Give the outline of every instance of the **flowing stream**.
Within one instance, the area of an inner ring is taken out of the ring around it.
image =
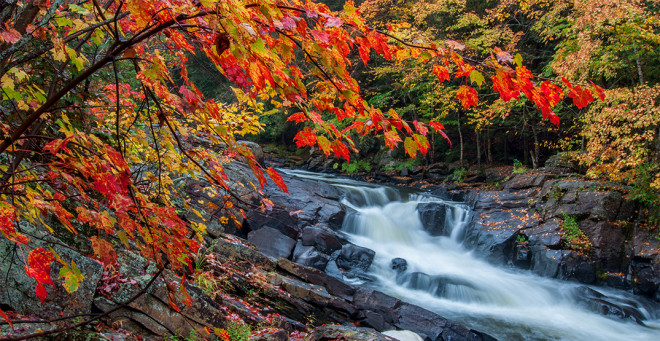
[[[347,192],[342,202],[354,210],[345,217],[342,229],[353,243],[374,250],[376,255],[368,273],[375,278],[374,282],[365,284],[401,299],[418,305],[477,330],[485,332],[501,340],[660,340],[660,311],[657,304],[642,299],[624,291],[597,287],[587,287],[578,283],[562,281],[536,276],[530,272],[490,264],[460,243],[471,216],[470,208],[463,203],[451,202],[405,190],[299,171],[285,171],[297,176],[327,181]],[[424,230],[416,206],[426,202],[438,202],[446,205],[446,225],[452,227],[450,236],[432,236]],[[625,320],[599,314],[580,301],[580,294],[590,288],[604,294],[603,299],[635,311],[640,321]],[[399,272],[392,268],[392,260],[396,258],[406,259],[407,270]]]

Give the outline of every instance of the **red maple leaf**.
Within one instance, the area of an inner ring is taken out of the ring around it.
[[[274,169],[272,167],[268,167],[266,170],[269,176],[280,189],[286,193],[288,193],[288,189],[282,178],[278,172]]]
[[[433,72],[437,77],[440,83],[451,80],[450,79],[449,73],[447,69],[448,68],[439,65],[433,65]]]
[[[450,149],[452,145],[452,143],[451,141],[444,131],[445,128],[441,123],[432,121],[428,123],[433,129],[439,133],[447,140],[450,145]]]
[[[416,129],[421,135],[426,136],[428,132],[428,130],[423,123],[419,122],[416,119],[414,122],[413,120],[413,125],[414,125]]]
[[[304,122],[308,120],[307,116],[303,112],[299,112],[294,114],[293,114],[287,118],[287,121],[294,121],[297,123],[299,123]]]
[[[571,90],[568,95],[572,99],[577,108],[580,109],[586,107],[589,103],[593,102],[594,99],[590,90],[585,89],[578,85],[575,85]]]
[[[465,109],[469,108],[478,104],[478,99],[477,92],[474,88],[467,86],[463,85],[458,88],[457,94],[457,99],[459,99],[464,107]]]
[[[294,142],[295,141],[298,148],[300,148],[306,146],[313,146],[317,143],[317,138],[315,134],[309,127],[305,127],[304,129],[298,132],[294,138]]]
[[[25,268],[25,271],[28,276],[34,278],[37,282],[35,289],[35,294],[40,300],[42,304],[47,296],[47,293],[44,284],[49,284],[55,287],[50,275],[51,269],[50,265],[55,259],[52,253],[43,248],[39,248],[31,251],[28,255],[28,264]]]

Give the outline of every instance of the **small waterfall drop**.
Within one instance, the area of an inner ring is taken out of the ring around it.
[[[377,280],[370,285],[384,292],[420,306],[473,328],[490,334],[502,340],[660,340],[660,312],[657,304],[645,301],[626,292],[603,288],[594,288],[605,295],[606,299],[626,305],[638,312],[641,323],[604,316],[593,311],[578,302],[579,293],[590,289],[584,285],[540,277],[526,271],[495,266],[483,260],[462,245],[466,227],[471,219],[469,207],[461,203],[447,201],[427,196],[402,192],[390,187],[375,186],[354,181],[334,178],[328,181],[347,191],[343,204],[350,208],[342,228],[353,243],[372,249],[377,253],[369,271]],[[435,203],[445,205],[445,226],[451,227],[447,236],[432,236],[425,230],[419,215],[418,204]],[[393,269],[391,261],[396,258],[405,259],[405,271]],[[313,173],[307,173],[303,176],[314,177]]]

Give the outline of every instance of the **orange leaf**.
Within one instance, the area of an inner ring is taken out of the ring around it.
[[[477,91],[473,88],[468,86],[462,85],[457,92],[457,97],[461,102],[464,108],[469,108],[478,104],[478,100]]]
[[[302,112],[299,112],[292,115],[287,118],[287,121],[295,121],[296,123],[300,123],[308,120],[307,116]]]
[[[550,108],[556,106],[561,100],[564,96],[564,94],[560,87],[548,81],[544,81],[541,85],[541,93],[547,98]]]
[[[433,65],[433,72],[437,77],[440,83],[451,80],[450,79],[449,74],[447,68],[444,67],[439,65]]]
[[[429,122],[428,124],[435,130],[439,133],[447,140],[450,145],[450,149],[452,145],[452,144],[451,140],[449,138],[443,130],[446,128],[440,123],[438,122]]]
[[[92,243],[93,250],[95,255],[100,262],[105,266],[115,264],[117,261],[117,256],[113,247],[112,244],[105,240],[96,236],[92,236],[94,237],[89,238]]]
[[[267,173],[270,177],[280,189],[286,193],[288,193],[288,191],[287,187],[279,173],[274,169],[271,167],[266,168]]]
[[[601,87],[592,82],[591,83],[594,88],[592,91],[592,92],[596,92],[595,93],[601,101],[605,99],[604,89]]]
[[[339,141],[336,140],[332,142],[332,147],[331,147],[333,151],[337,157],[342,157],[348,161],[350,161],[350,153],[346,145]]]

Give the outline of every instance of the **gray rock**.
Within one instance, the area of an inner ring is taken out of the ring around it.
[[[330,256],[319,251],[313,246],[305,246],[299,241],[296,246],[293,252],[293,261],[297,263],[317,269],[323,271],[330,259]]]
[[[302,244],[306,246],[313,246],[320,251],[327,254],[331,254],[335,251],[341,249],[342,245],[336,232],[318,223],[317,225],[305,227],[302,232],[301,238],[302,240]]]
[[[373,250],[355,245],[351,244],[345,244],[342,248],[340,253],[336,260],[338,266],[343,269],[349,271],[353,270],[361,272],[366,272],[374,259],[375,253]]]
[[[334,340],[357,341],[394,341],[395,339],[387,336],[369,328],[357,327],[350,325],[324,325],[313,330],[305,339],[305,341],[319,341]]]
[[[488,259],[497,263],[505,263],[511,258],[515,239],[521,229],[527,228],[537,225],[540,219],[537,213],[524,209],[516,209],[514,210],[497,210],[487,211],[479,214],[467,228],[465,244],[470,247],[476,249]]]
[[[547,221],[540,225],[526,229],[523,232],[528,239],[530,245],[541,245],[553,248],[557,248],[560,246],[561,240],[563,234],[560,221],[557,219],[552,219],[554,220]]]
[[[265,226],[258,230],[248,233],[248,241],[253,244],[266,255],[276,258],[288,258],[291,254],[296,244],[295,240],[283,234],[279,231],[273,228]]]
[[[441,203],[422,203],[418,204],[417,208],[422,225],[432,236],[449,236],[451,232],[450,228],[445,226],[445,221],[447,206]]]
[[[64,279],[58,276],[61,266],[57,261],[52,262],[50,275],[56,286],[46,285],[47,296],[42,305],[35,293],[36,281],[25,273],[25,265],[23,257],[27,257],[27,249],[22,251],[17,248],[15,243],[9,241],[5,238],[0,238],[0,259],[4,260],[0,264],[0,275],[3,279],[3,284],[0,290],[0,302],[17,312],[24,315],[48,319],[59,317],[61,313],[65,315],[88,314],[92,312],[92,300],[95,294],[98,282],[101,278],[103,269],[100,263],[84,256],[73,248],[65,247],[62,241],[42,231],[38,231],[35,227],[27,224],[22,224],[22,230],[42,239],[31,238],[30,247],[47,249],[51,247],[60,256],[62,260],[70,264],[74,262],[84,277],[78,289],[72,293],[67,293],[63,286]]]
[[[545,181],[549,179],[549,174],[532,172],[528,172],[524,173],[515,174],[508,182],[504,183],[504,189],[515,190],[525,189],[533,187],[539,187],[543,185]]]
[[[407,269],[407,262],[405,259],[401,258],[393,258],[391,262],[391,268],[397,272],[397,274],[399,274],[406,271]]]

